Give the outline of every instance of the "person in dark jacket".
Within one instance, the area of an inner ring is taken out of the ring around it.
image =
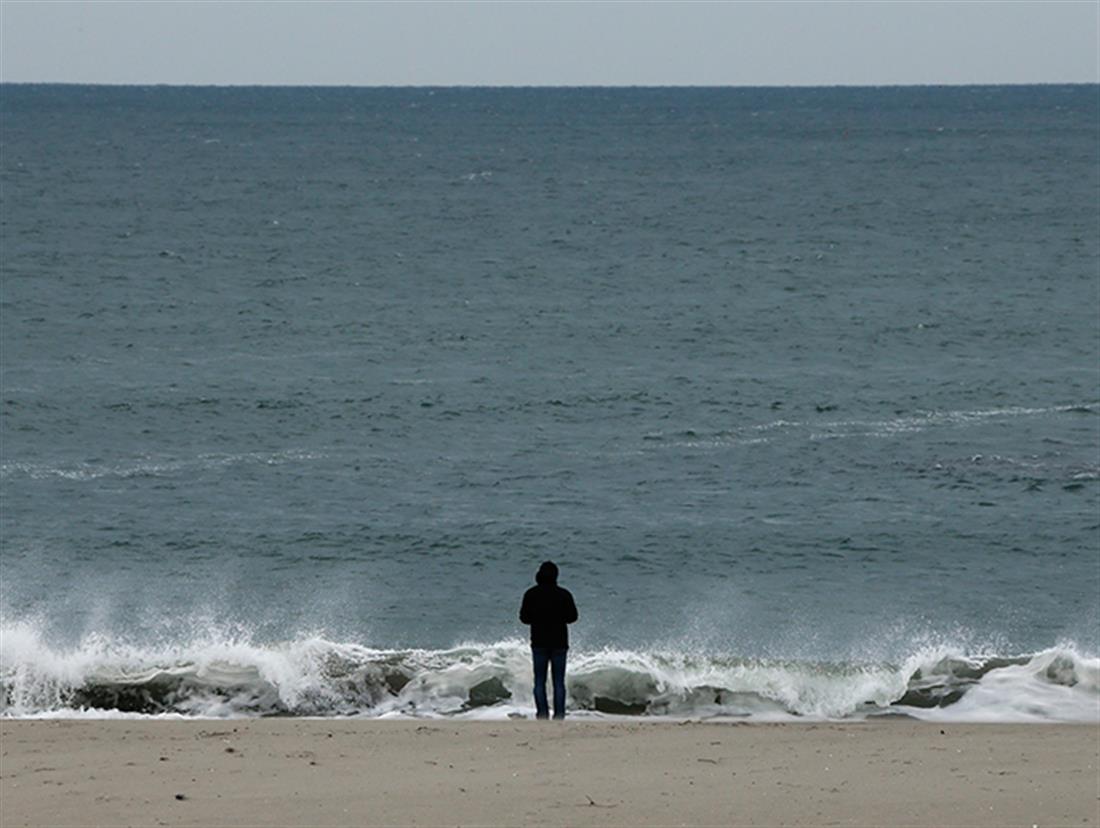
[[[530,626],[534,676],[534,692],[537,719],[549,719],[549,710],[546,689],[547,669],[549,665],[552,674],[554,711],[554,719],[565,719],[565,676],[568,641],[567,625],[577,621],[578,615],[573,597],[569,591],[557,585],[558,567],[548,560],[541,565],[536,575],[536,585],[525,592],[520,611],[520,621]]]

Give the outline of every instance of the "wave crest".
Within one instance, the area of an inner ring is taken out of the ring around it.
[[[4,717],[137,714],[212,717],[289,715],[304,716],[441,716],[496,717],[529,715],[532,707],[529,650],[520,640],[464,645],[445,650],[375,649],[313,636],[271,647],[226,640],[160,648],[140,648],[93,636],[69,651],[52,650],[26,625],[5,625],[0,633],[0,697]],[[662,717],[723,717],[839,719],[902,714],[919,718],[983,721],[1100,721],[1100,659],[1081,655],[1071,644],[1030,654],[973,656],[947,650],[920,650],[901,664],[864,664],[746,659],[722,654],[616,650],[571,652],[568,683],[570,710],[588,715],[640,715]]]

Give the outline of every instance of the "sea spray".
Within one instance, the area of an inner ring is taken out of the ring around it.
[[[525,643],[516,639],[487,643],[469,643],[443,650],[381,649],[309,635],[284,643],[262,645],[236,640],[198,642],[145,648],[92,635],[66,651],[49,647],[28,624],[15,623],[0,629],[0,674],[4,717],[119,715],[222,717],[280,715],[325,716],[503,716],[528,714],[531,703],[529,654]],[[838,720],[896,713],[922,718],[985,721],[1098,721],[1100,659],[1081,655],[1071,643],[1037,653],[975,656],[939,649],[916,652],[901,663],[840,663],[740,658],[731,654],[610,649],[571,652],[568,686],[572,711],[598,715]]]

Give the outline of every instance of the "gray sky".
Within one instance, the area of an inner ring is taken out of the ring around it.
[[[0,81],[13,82],[226,84],[443,85],[787,85],[1100,82],[1100,0],[857,2],[415,2],[208,2],[0,0]]]

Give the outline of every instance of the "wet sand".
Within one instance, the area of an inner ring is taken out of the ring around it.
[[[763,724],[630,721],[502,722],[265,719],[238,721],[0,721],[0,824],[4,826],[102,826],[615,825],[1100,826],[1100,727],[1091,725],[944,725],[895,720],[846,724]]]

